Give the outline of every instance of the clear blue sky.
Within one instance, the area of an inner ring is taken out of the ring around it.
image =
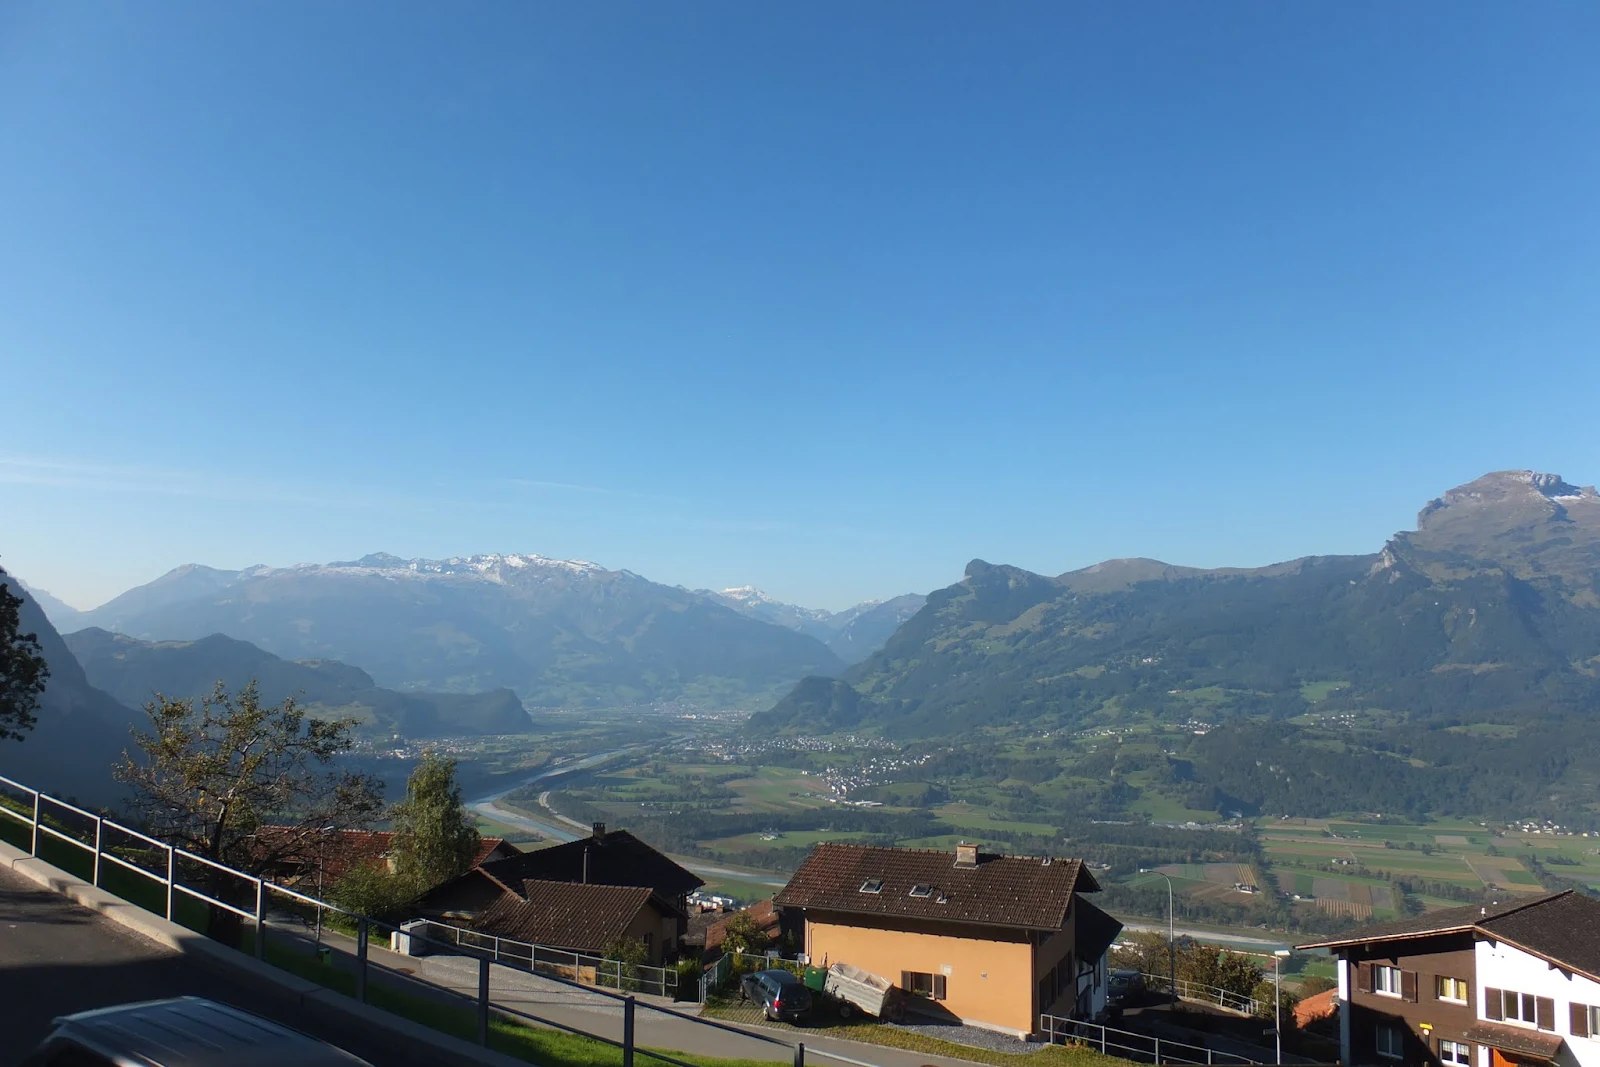
[[[1112,556],[1147,555],[1195,565],[1259,564],[1307,553],[1374,551],[1431,496],[1493,468],[1534,467],[1600,481],[1600,7],[1592,3],[587,3],[22,3],[0,5],[0,563],[83,607],[189,560],[222,566],[348,558],[376,550],[431,556],[510,550],[579,557],[689,586],[755,583],[786,599],[828,607],[952,583],[972,556],[1054,573]]]

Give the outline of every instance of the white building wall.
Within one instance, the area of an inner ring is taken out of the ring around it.
[[[1490,988],[1509,990],[1555,1000],[1555,1032],[1563,1036],[1565,1044],[1557,1062],[1572,1067],[1600,1067],[1600,1037],[1578,1037],[1571,1033],[1570,1004],[1600,1005],[1600,984],[1582,976],[1565,973],[1546,961],[1505,944],[1482,940],[1475,944],[1477,1018],[1486,1020],[1483,989]],[[1489,1067],[1487,1048],[1479,1052],[1479,1067]],[[1500,1025],[1536,1029],[1530,1024],[1507,1021]],[[1341,987],[1343,991],[1344,974],[1341,966]]]
[[[1341,1063],[1348,1064],[1352,1063],[1352,1044],[1350,1003],[1352,990],[1351,965],[1349,960],[1341,956],[1337,962],[1337,996],[1339,1004],[1339,1023],[1341,1054]]]

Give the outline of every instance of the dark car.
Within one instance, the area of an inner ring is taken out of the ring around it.
[[[297,1067],[371,1067],[366,1061],[319,1040],[237,1008],[192,996],[122,1005],[56,1018],[52,1033],[23,1061],[24,1067],[120,1067],[133,1064],[155,1067],[270,1067],[293,1064]]]
[[[740,984],[741,998],[759,1003],[768,1019],[798,1022],[807,1017],[812,1009],[812,995],[799,977],[785,970],[773,970],[756,972],[744,977]]]
[[[1120,1008],[1138,1000],[1146,989],[1143,974],[1136,970],[1119,969],[1111,971],[1108,982],[1108,1007]]]

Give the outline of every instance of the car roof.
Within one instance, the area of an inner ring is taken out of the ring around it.
[[[56,1033],[120,1061],[144,1062],[161,1067],[257,1067],[290,1063],[305,1067],[360,1067],[365,1061],[312,1037],[240,1009],[193,996],[128,1004],[83,1012],[55,1019]]]

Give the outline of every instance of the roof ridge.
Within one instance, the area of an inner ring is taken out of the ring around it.
[[[1481,916],[1483,922],[1470,924],[1475,927],[1482,927],[1489,923],[1520,913],[1534,907],[1543,905],[1565,896],[1570,895],[1576,891],[1567,889],[1546,894],[1542,896],[1499,912],[1492,916]]]
[[[948,856],[954,855],[950,849],[875,845],[858,842],[819,842],[813,849],[828,848],[838,848],[870,851]],[[1084,858],[1076,856],[1061,856],[1049,854],[1021,854],[989,852],[988,856],[995,858],[1038,862],[1049,859],[1053,863],[1082,863]]]
[[[523,878],[519,879],[525,886],[529,884],[560,886],[571,888],[597,888],[617,890],[624,890],[635,893],[650,894],[656,892],[652,887],[644,886],[619,885],[607,883],[589,882],[569,882],[558,879],[542,878]]]

